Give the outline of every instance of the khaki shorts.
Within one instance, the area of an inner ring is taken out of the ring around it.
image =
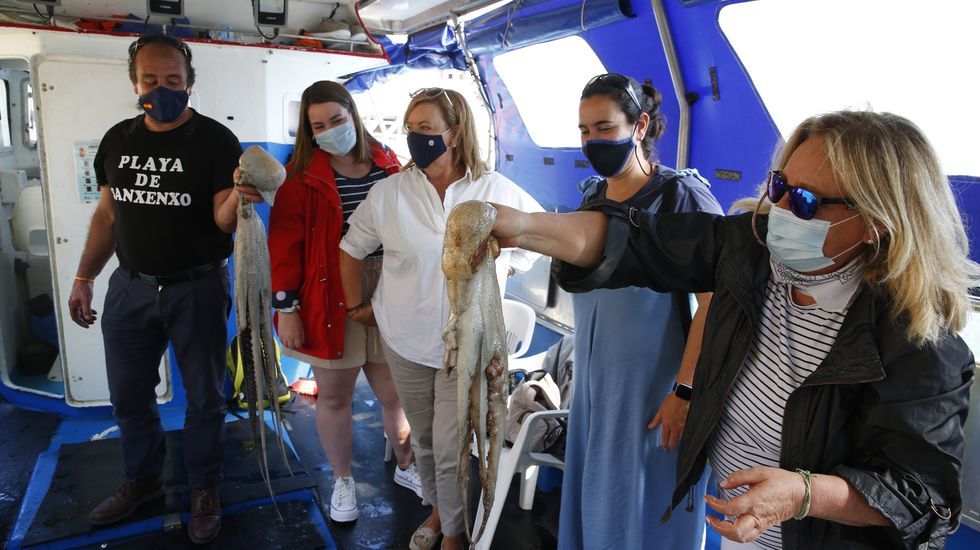
[[[294,350],[283,349],[284,354],[316,367],[328,369],[347,369],[360,367],[367,363],[385,363],[380,332],[377,327],[369,327],[353,321],[348,318],[345,324],[344,354],[342,358],[337,360],[326,360],[301,353]],[[373,295],[380,276],[382,264],[382,256],[366,258],[363,262],[362,279],[362,296],[365,302]]]

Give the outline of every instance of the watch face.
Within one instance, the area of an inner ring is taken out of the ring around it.
[[[674,393],[677,397],[686,401],[690,401],[693,391],[692,387],[683,384],[675,385]]]

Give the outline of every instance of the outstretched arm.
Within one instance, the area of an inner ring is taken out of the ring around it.
[[[500,240],[500,247],[517,247],[546,255],[580,267],[595,267],[599,263],[604,245],[607,222],[605,214],[597,212],[576,212],[564,214],[544,213],[525,213],[503,205],[493,204],[498,211],[492,233]]]

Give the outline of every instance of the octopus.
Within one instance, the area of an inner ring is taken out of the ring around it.
[[[237,209],[237,226],[234,251],[235,281],[235,302],[239,349],[244,371],[243,389],[248,407],[248,418],[252,440],[260,451],[257,455],[260,472],[274,501],[274,494],[270,480],[264,423],[266,403],[270,405],[279,447],[284,464],[289,469],[283,437],[283,425],[276,386],[277,376],[280,368],[272,332],[271,275],[265,228],[252,203],[242,198]],[[285,178],[285,169],[275,158],[258,146],[251,146],[241,155],[237,183],[254,186],[271,205],[275,193]]]
[[[442,337],[446,344],[443,370],[448,377],[457,368],[458,426],[457,438],[458,450],[457,481],[463,496],[464,517],[468,539],[470,535],[468,504],[468,487],[470,467],[470,447],[475,435],[484,512],[476,537],[470,540],[472,545],[482,537],[494,500],[498,461],[506,428],[506,398],[507,348],[501,301],[494,263],[500,251],[499,242],[490,234],[497,212],[490,204],[480,201],[466,201],[456,206],[449,215],[443,244],[442,267],[446,280],[451,313]]]

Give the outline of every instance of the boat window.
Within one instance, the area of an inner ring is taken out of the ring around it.
[[[289,141],[293,141],[296,137],[299,123],[299,114],[301,103],[301,99],[296,99],[287,96],[284,101],[284,118],[285,132],[289,139]]]
[[[9,108],[9,85],[8,81],[4,79],[0,79],[0,149],[11,147],[11,142]]]
[[[578,129],[578,106],[582,89],[593,76],[607,72],[605,67],[585,40],[577,35],[549,42],[533,45],[498,55],[493,60],[494,67],[506,86],[533,141],[540,147],[570,147],[579,148],[581,144]]]
[[[395,75],[364,92],[352,94],[366,130],[382,143],[391,148],[403,163],[411,158],[408,151],[403,121],[404,111],[410,101],[412,92],[426,87],[440,87],[460,92],[466,99],[473,115],[482,154],[487,165],[494,166],[495,147],[489,111],[484,102],[481,92],[468,72],[449,69],[443,70],[411,70]]]
[[[24,145],[28,148],[32,149],[36,148],[38,138],[36,122],[36,114],[32,87],[29,80],[25,79],[22,84],[23,110],[22,120],[24,121]]]
[[[976,154],[974,130],[980,126],[980,111],[972,102],[972,92],[980,88],[980,73],[969,64],[976,51],[976,23],[980,18],[980,4],[972,0],[953,0],[929,3],[887,0],[799,0],[792,2],[777,0],[761,0],[728,5],[719,13],[719,23],[750,76],[760,96],[784,139],[806,116],[846,108],[896,112],[917,124],[932,141],[948,175],[980,175],[980,155]],[[724,99],[724,75],[719,75],[721,95]]]

